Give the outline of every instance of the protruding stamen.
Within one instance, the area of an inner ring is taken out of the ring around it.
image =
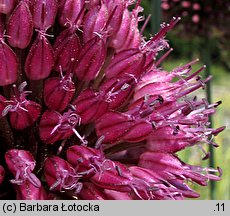
[[[190,80],[195,77],[207,67],[205,65],[202,67],[194,73],[193,74],[189,76],[184,79],[186,81]]]
[[[13,107],[13,105],[9,105],[5,107],[2,112],[2,115],[4,118]]]
[[[105,139],[105,136],[103,136],[99,137],[99,139],[97,141],[95,145],[95,149],[100,149],[104,139]]]
[[[222,101],[217,101],[214,106],[215,108],[222,104]]]
[[[18,91],[21,93],[22,93],[27,85],[27,82],[25,81],[21,83],[18,87]]]
[[[61,184],[61,179],[59,178],[55,183],[51,185],[49,189],[50,191],[54,190],[57,186]]]
[[[183,92],[181,92],[178,94],[178,98],[182,97],[189,94],[190,93],[198,89],[203,86],[205,85],[203,84],[205,84],[212,79],[212,76],[209,76],[209,77],[202,81],[202,84],[200,83],[195,84],[191,86],[191,87],[187,89]]]
[[[216,136],[217,135],[224,130],[225,130],[226,126],[221,126],[223,127],[220,127],[212,131],[212,135]]]
[[[156,123],[157,122],[152,121],[151,124],[153,129],[155,130],[157,126]]]
[[[85,138],[81,136],[75,128],[72,129],[72,130],[75,134],[80,140],[81,141],[83,146],[87,146],[88,142],[88,141],[84,139]]]
[[[42,38],[45,37],[43,38],[49,37],[53,38],[54,36],[55,35],[47,34],[44,30],[36,29],[35,28],[36,33],[37,31],[38,33],[41,39]]]
[[[142,35],[151,17],[151,15],[149,14],[144,23],[140,31],[141,36]]]
[[[222,169],[219,167],[217,167],[217,169],[219,173],[219,177],[221,177],[223,173]]]
[[[152,42],[158,40],[166,35],[166,33],[170,30],[175,26],[177,22],[181,20],[181,18],[179,17],[175,18],[177,17],[173,17],[173,18],[170,22],[170,23],[164,26],[151,40]]]
[[[158,66],[159,66],[164,59],[173,51],[173,48],[170,48],[161,58],[157,61],[155,65]]]

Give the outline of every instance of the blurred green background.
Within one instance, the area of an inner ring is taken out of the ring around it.
[[[208,188],[195,185],[190,186],[197,190],[201,195],[200,199],[205,200],[213,199],[226,200],[230,200],[230,136],[228,135],[230,131],[230,44],[229,46],[230,32],[229,26],[230,22],[230,1],[214,0],[205,1],[195,0],[186,1],[174,0],[142,0],[141,4],[145,9],[145,17],[152,13],[151,22],[148,23],[145,33],[147,35],[156,33],[159,29],[160,23],[165,22],[169,22],[172,17],[182,16],[182,19],[176,27],[168,33],[167,38],[171,46],[174,50],[161,66],[166,70],[169,71],[178,66],[189,62],[194,59],[199,58],[200,62],[193,66],[194,71],[205,64],[208,66],[206,71],[202,76],[206,76],[210,73],[213,77],[210,83],[205,90],[196,92],[199,97],[204,97],[208,94],[209,99],[213,102],[221,100],[223,104],[217,108],[217,112],[212,119],[214,128],[225,125],[226,129],[215,138],[215,142],[219,144],[219,147],[214,149],[212,155],[211,160],[201,161],[203,154],[199,148],[195,146],[187,149],[179,153],[181,159],[187,163],[207,167],[211,165],[218,166],[224,171],[221,182],[210,183]]]

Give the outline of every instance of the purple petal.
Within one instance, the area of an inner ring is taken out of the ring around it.
[[[83,46],[81,51],[79,55],[79,57],[74,70],[76,75],[79,80],[89,81],[95,79],[95,78],[98,74],[105,60],[106,54],[106,48],[104,43],[102,39],[101,39],[97,36],[94,37],[94,38],[90,40]]]
[[[57,2],[56,0],[33,0],[31,6],[32,10],[31,10],[33,18],[34,27],[45,31],[53,25],[55,21],[55,19],[57,12],[58,7]]]
[[[0,42],[0,75],[1,73],[0,80],[0,86],[5,86],[13,83],[16,82],[18,73],[18,62],[17,58],[15,54],[9,46],[3,42]]]
[[[26,59],[25,70],[27,77],[32,80],[39,80],[44,79],[48,77],[54,65],[54,56],[52,47],[49,42],[44,36],[38,35],[38,37],[33,44]]]
[[[28,6],[26,2],[27,1],[20,1],[20,2],[14,10],[10,17],[8,21],[7,29],[7,33],[9,37],[8,40],[9,44],[14,47],[18,47],[18,48],[22,49],[26,48],[29,44],[30,43],[33,32],[33,26],[32,17]]]

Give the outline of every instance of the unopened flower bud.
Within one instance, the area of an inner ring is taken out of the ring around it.
[[[7,28],[8,40],[9,44],[13,47],[16,47],[22,49],[26,48],[29,44],[31,40],[33,32],[33,23],[31,14],[28,6],[25,0],[22,0],[16,7],[10,17],[8,21]]]

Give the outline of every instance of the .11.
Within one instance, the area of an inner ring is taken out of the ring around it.
[[[224,212],[224,203],[217,203],[216,205],[218,213],[220,211],[222,211]]]

